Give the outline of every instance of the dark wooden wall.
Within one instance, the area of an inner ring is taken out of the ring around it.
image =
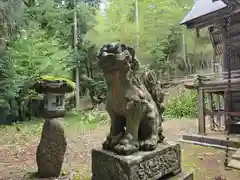
[[[235,14],[231,19],[230,33],[228,32],[229,28],[225,26],[224,21],[222,21],[222,24],[218,24],[210,27],[209,30],[211,40],[214,50],[215,48],[217,59],[222,59],[222,71],[227,73],[228,69],[228,63],[229,59],[228,54],[229,47],[228,36],[229,35],[232,37],[230,38],[231,44],[232,56],[230,59],[230,69],[234,71],[235,70],[240,70],[240,14]],[[231,111],[240,112],[240,91],[238,92],[232,92],[232,95],[231,100],[232,98],[231,107]],[[238,73],[231,73],[234,74],[239,74],[239,79],[240,77],[240,72]],[[223,77],[227,79],[227,76]],[[225,104],[227,103],[226,101]]]

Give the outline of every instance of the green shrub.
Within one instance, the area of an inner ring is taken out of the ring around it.
[[[174,118],[187,117],[196,117],[197,115],[197,107],[196,109],[197,101],[197,95],[196,91],[184,91],[179,94],[171,99],[169,101],[165,106],[165,111],[164,115],[170,117]]]
[[[76,122],[80,122],[86,124],[104,123],[108,121],[108,115],[106,111],[94,111],[96,110],[84,112],[78,112],[73,110],[69,112],[68,112],[66,116],[65,117],[70,124],[75,124]]]

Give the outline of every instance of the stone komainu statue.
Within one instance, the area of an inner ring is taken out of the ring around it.
[[[135,50],[131,47],[124,44],[114,43],[103,45],[97,57],[99,67],[103,70],[104,75],[108,88],[108,93],[106,101],[106,108],[111,120],[111,125],[110,132],[106,140],[103,144],[103,148],[114,151],[119,154],[126,155],[131,154],[139,150],[145,151],[149,151],[153,150],[157,147],[157,143],[163,141],[164,137],[162,134],[162,114],[164,110],[162,104],[164,95],[154,73],[146,71],[144,72],[140,72],[140,64],[135,55]]]

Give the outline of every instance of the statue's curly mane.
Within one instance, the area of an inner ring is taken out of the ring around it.
[[[110,44],[106,44],[101,47],[97,56],[97,59],[100,59],[105,57],[114,57],[114,59],[121,61],[125,61],[126,65],[127,66],[129,71],[135,71],[139,70],[140,64],[136,57],[135,50],[131,46],[124,44],[116,43],[112,43]],[[112,62],[109,62],[110,58],[108,60],[109,64],[110,63]]]

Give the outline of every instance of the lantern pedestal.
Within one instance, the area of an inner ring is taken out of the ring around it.
[[[40,93],[44,94],[44,107],[43,116],[45,119],[40,142],[37,148],[36,158],[38,167],[38,176],[42,178],[47,178],[56,177],[60,176],[62,166],[67,145],[66,139],[63,126],[62,126],[60,121],[60,117],[64,117],[66,112],[65,107],[65,93],[70,92],[74,90],[74,83],[70,83],[66,79],[62,78],[58,79],[52,78],[52,80],[47,75],[47,79],[40,78],[34,86],[35,90]]]

